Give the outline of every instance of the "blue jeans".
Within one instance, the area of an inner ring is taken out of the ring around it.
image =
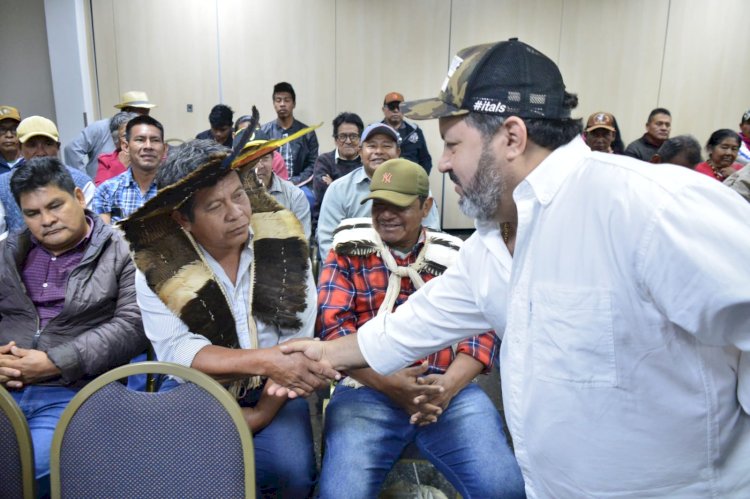
[[[54,432],[61,415],[71,400],[77,393],[78,389],[59,386],[45,386],[29,385],[22,389],[10,391],[14,399],[24,414],[28,422],[33,443],[36,475],[37,480],[45,478],[50,474],[50,450]]]
[[[276,415],[271,423],[253,436],[253,442],[255,459],[257,495],[270,494],[284,498],[305,498],[311,494],[316,478],[316,465],[308,402],[304,399],[298,398],[286,402]],[[263,389],[257,389],[249,392],[239,403],[241,407],[253,407],[256,403]],[[159,392],[168,391],[180,383],[169,377],[162,385]]]
[[[376,497],[386,476],[408,444],[414,442],[422,453],[451,483],[464,498],[506,498],[525,497],[524,484],[520,469],[504,435],[502,421],[495,407],[479,386],[471,383],[456,395],[436,423],[421,427],[409,424],[409,415],[384,394],[367,387],[357,389],[338,385],[325,412],[325,449],[320,480],[320,497],[324,499],[335,498],[355,499]]]

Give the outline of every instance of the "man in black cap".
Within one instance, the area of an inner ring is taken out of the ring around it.
[[[555,63],[532,47],[513,39],[506,42],[471,47],[458,52],[438,97],[402,104],[406,116],[416,119],[438,118],[444,149],[439,168],[453,178],[463,211],[476,219],[477,231],[462,247],[455,265],[416,292],[392,314],[379,316],[359,327],[356,335],[325,342],[299,342],[283,348],[346,370],[367,364],[380,374],[389,374],[432,351],[490,328],[502,335],[500,362],[504,410],[529,497],[750,497],[750,320],[750,267],[714,255],[750,255],[750,205],[716,182],[674,165],[651,166],[624,156],[592,154],[580,138],[581,121],[570,117],[578,99],[568,93]],[[440,413],[429,392],[419,396],[425,410]],[[270,392],[283,396],[283,387],[271,387]]]
[[[400,157],[410,160],[421,165],[429,176],[432,166],[432,160],[428,150],[425,138],[423,132],[416,124],[410,123],[405,120],[400,106],[404,99],[403,94],[396,92],[390,92],[385,95],[382,109],[384,114],[383,123],[386,123],[397,131],[400,137],[400,144],[401,150]]]

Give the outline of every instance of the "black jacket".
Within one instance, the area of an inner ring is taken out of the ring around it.
[[[39,322],[38,315],[21,279],[20,270],[31,248],[30,231],[10,234],[0,246],[0,345],[14,340],[20,348],[32,348],[46,352],[49,358],[62,372],[61,377],[40,383],[46,385],[73,385],[80,387],[94,377],[126,362],[146,349],[148,342],[145,336],[139,308],[136,300],[134,280],[134,266],[130,258],[128,246],[119,233],[101,221],[98,216],[88,213],[95,223],[89,243],[79,264],[69,275],[64,306],[59,315],[48,322],[36,338]]]

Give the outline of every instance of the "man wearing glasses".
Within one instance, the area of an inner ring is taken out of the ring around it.
[[[400,104],[404,101],[403,95],[397,92],[390,92],[384,96],[383,112],[385,117],[383,121],[397,131],[401,140],[401,157],[422,165],[429,176],[432,166],[432,162],[422,130],[415,124],[410,123],[406,121],[400,108]]]
[[[336,145],[335,150],[319,155],[314,166],[313,183],[313,188],[316,200],[313,212],[314,225],[316,225],[323,197],[330,184],[335,180],[346,175],[358,167],[362,165],[359,153],[360,138],[364,128],[363,121],[356,113],[342,112],[334,118],[332,123],[333,135]]]
[[[317,230],[317,237],[319,252],[322,261],[326,258],[331,247],[334,231],[344,219],[370,216],[373,201],[364,199],[370,194],[370,184],[373,173],[378,166],[388,160],[398,158],[400,153],[398,133],[387,124],[376,122],[366,127],[361,136],[359,148],[362,166],[333,182],[329,188],[321,204]],[[439,214],[434,204],[429,213],[424,219],[423,225],[435,230],[440,230]]]

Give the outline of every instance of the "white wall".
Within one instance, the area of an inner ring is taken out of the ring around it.
[[[2,16],[0,35],[0,105],[8,105],[18,108],[22,116],[41,115],[55,120],[56,116],[52,88],[52,81],[45,23],[44,0],[0,0],[0,12]]]
[[[640,137],[649,110],[662,105],[673,112],[673,134],[692,133],[703,143],[715,128],[736,128],[742,113],[750,107],[750,63],[744,16],[747,0],[502,0],[284,0],[91,0],[99,105],[102,115],[111,115],[122,91],[134,89],[145,90],[158,106],[151,114],[164,123],[168,137],[189,138],[207,127],[209,109],[222,99],[240,114],[248,113],[251,105],[257,105],[265,122],[274,118],[270,93],[275,82],[286,80],[293,84],[298,96],[296,117],[309,124],[325,122],[318,134],[322,152],[333,148],[330,121],[343,110],[359,113],[366,122],[381,119],[382,96],[395,89],[410,99],[436,95],[452,55],[465,46],[517,36],[558,62],[569,90],[579,93],[578,115],[584,118],[598,110],[614,112],[626,143]],[[470,222],[458,212],[452,187],[448,179],[445,200],[438,196],[447,228],[470,227]],[[41,0],[15,2],[0,0],[17,24],[31,24],[30,17],[38,17]],[[50,65],[42,54],[31,63],[26,56],[14,56],[14,68],[37,86],[40,78],[33,72]],[[38,29],[14,31],[21,42],[0,34],[20,54],[39,41]],[[435,121],[421,122],[436,166],[442,146]],[[3,103],[24,92],[24,85],[0,86]],[[431,181],[434,194],[442,192],[443,177],[433,168]],[[3,70],[0,83],[11,78]],[[188,103],[193,104],[194,113],[185,111]]]

